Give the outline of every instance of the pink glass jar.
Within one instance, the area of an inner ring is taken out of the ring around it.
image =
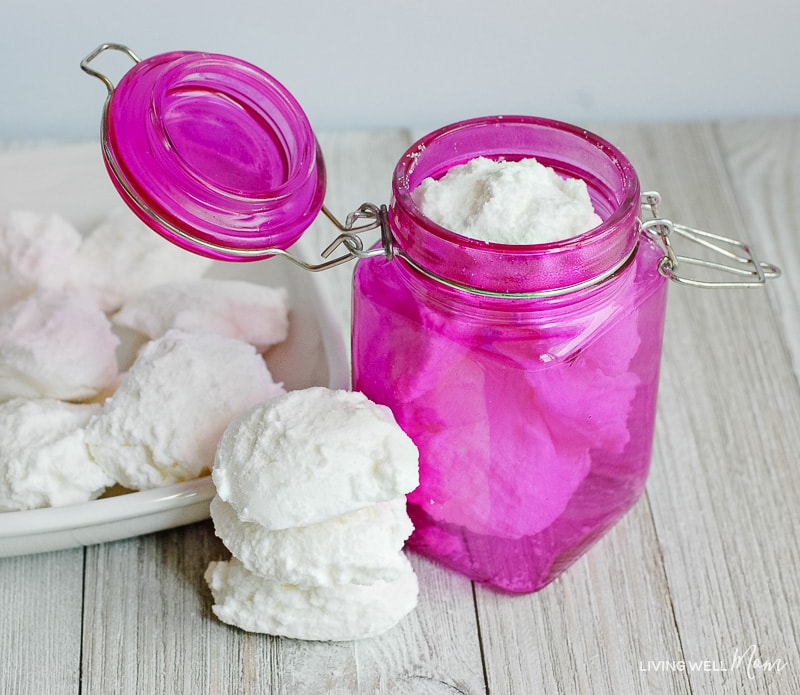
[[[560,574],[631,507],[643,491],[651,454],[667,282],[657,269],[664,252],[640,231],[640,186],[632,166],[617,148],[589,132],[563,123],[528,117],[491,117],[457,123],[428,134],[408,150],[395,169],[389,219],[395,250],[394,258],[373,257],[360,260],[355,270],[352,326],[353,388],[388,406],[420,449],[420,487],[409,496],[409,512],[416,527],[408,546],[477,581],[511,592],[529,592],[541,588]],[[421,215],[410,194],[425,177],[439,177],[451,167],[478,156],[512,159],[532,156],[564,175],[585,180],[602,225],[564,242],[514,246],[477,241],[452,233]]]

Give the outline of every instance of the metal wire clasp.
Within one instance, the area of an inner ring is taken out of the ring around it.
[[[764,285],[767,279],[778,278],[781,274],[780,269],[772,264],[759,261],[748,244],[726,237],[676,223],[658,216],[658,207],[662,198],[656,191],[642,193],[641,204],[653,218],[641,223],[642,232],[662,247],[665,253],[659,262],[658,269],[661,275],[680,284],[706,288],[758,287]],[[700,247],[697,251],[705,251],[708,258],[679,255],[675,250],[673,243],[675,235]],[[686,274],[684,266],[702,267],[712,279],[697,277]]]
[[[321,256],[327,260],[340,245],[345,247],[347,253],[320,264],[309,264],[296,258],[285,252],[283,254],[293,262],[311,271],[319,271],[356,259],[360,259],[383,255],[388,261],[394,257],[393,240],[388,222],[388,214],[386,205],[377,206],[371,203],[364,203],[356,210],[348,214],[343,225],[324,205],[322,211],[341,233],[322,251]],[[381,244],[365,250],[363,240],[358,234],[380,228],[381,236]],[[359,220],[367,221],[358,225]]]
[[[355,259],[361,259],[383,255],[388,261],[394,257],[393,240],[388,222],[387,206],[378,206],[371,203],[364,203],[356,211],[350,212],[343,224],[323,205],[321,211],[341,232],[321,253],[321,257],[327,259],[321,263],[310,263],[299,258],[289,251],[277,247],[268,249],[271,254],[281,256],[298,266],[308,271],[317,272],[332,268]],[[381,232],[381,243],[370,249],[365,249],[363,240],[358,234],[379,228]],[[329,258],[339,246],[345,246],[346,252],[333,258]],[[359,220],[367,220],[359,225]]]
[[[109,50],[113,50],[121,52],[128,56],[134,63],[140,63],[140,58],[130,48],[122,44],[116,43],[104,43],[99,46],[82,60],[80,66],[85,73],[98,79],[106,86],[110,97],[114,90],[115,86],[110,78],[94,69],[89,67],[89,64],[103,53]]]

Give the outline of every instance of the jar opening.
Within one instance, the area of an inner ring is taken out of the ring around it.
[[[397,165],[393,179],[390,219],[397,246],[418,265],[455,283],[495,292],[538,292],[579,285],[621,264],[634,251],[638,241],[640,188],[633,166],[617,148],[593,133],[559,121],[521,116],[492,116],[464,121],[446,126],[423,137],[408,150]],[[439,178],[452,167],[466,162],[478,156],[508,160],[532,157],[564,176],[585,180],[595,210],[603,221],[601,225],[564,241],[525,245],[500,244],[471,239],[444,228],[425,217],[413,201],[411,193],[424,178]]]

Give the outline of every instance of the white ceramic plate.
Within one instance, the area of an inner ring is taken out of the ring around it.
[[[196,480],[153,490],[128,493],[71,506],[0,513],[0,557],[48,551],[122,539],[192,523],[208,518],[210,501],[215,491],[209,476]],[[270,351],[268,363],[276,381],[283,381],[287,390],[316,385],[345,388],[349,382],[347,357],[342,330],[319,284],[319,276],[302,270],[281,259],[253,263],[218,263],[208,275],[233,278],[288,288],[291,301],[290,337],[286,342]],[[99,144],[79,144],[0,153],[0,224],[12,210],[26,209],[44,212],[57,212],[80,229],[87,231],[121,203],[104,169]],[[300,240],[299,255],[311,256]]]

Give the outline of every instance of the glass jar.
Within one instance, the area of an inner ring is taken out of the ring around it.
[[[534,592],[558,576],[632,506],[644,489],[651,454],[667,282],[657,269],[663,251],[640,230],[640,184],[630,163],[617,148],[593,134],[563,123],[528,117],[490,117],[461,122],[430,133],[409,149],[396,167],[388,218],[395,248],[394,258],[372,257],[359,260],[355,271],[352,332],[353,388],[388,406],[420,449],[420,486],[409,497],[409,512],[416,526],[408,546],[476,580],[510,592]],[[410,193],[426,176],[435,178],[478,155],[509,160],[532,156],[565,176],[583,178],[603,224],[579,236],[560,242],[536,245],[504,245],[473,240],[448,231],[423,216]]]

